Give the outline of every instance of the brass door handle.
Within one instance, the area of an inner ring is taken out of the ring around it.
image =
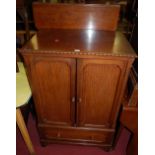
[[[75,103],[75,97],[72,97],[71,101],[72,99],[72,103]]]
[[[78,100],[78,103],[81,103],[82,101],[82,99],[80,97]]]

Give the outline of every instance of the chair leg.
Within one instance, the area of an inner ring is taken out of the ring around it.
[[[22,114],[20,108],[17,108],[16,111],[16,120],[19,128],[26,144],[31,155],[35,155],[35,152],[31,141],[29,136],[28,131],[25,124]]]

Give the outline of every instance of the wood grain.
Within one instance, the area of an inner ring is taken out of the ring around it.
[[[66,125],[70,126],[74,124],[74,119],[75,115],[74,112],[75,106],[73,102],[72,103],[72,98],[75,97],[75,60],[73,59],[65,59],[49,57],[39,57],[39,56],[33,58],[32,71],[31,69],[32,75],[32,79],[34,91],[36,92],[35,97],[36,97],[38,102],[37,107],[38,115],[40,115],[40,121],[48,124],[57,125]]]
[[[104,146],[108,145],[108,146],[112,145],[111,141],[112,141],[114,133],[114,130],[99,129],[74,127],[63,127],[57,126],[59,127],[50,126],[46,126],[42,124],[39,124],[39,129],[41,133],[43,133],[41,137],[42,140],[46,140],[61,143],[66,142],[64,143],[71,142],[73,143],[71,144],[75,144],[80,143],[84,145],[93,144]]]
[[[118,18],[119,16],[119,9],[120,9],[119,5],[109,5],[87,4],[60,4],[42,3],[38,3],[38,2],[33,4],[33,11],[35,24],[38,30],[39,29],[49,29],[53,28],[66,29],[93,29],[104,30],[115,31],[117,27]]]
[[[87,5],[81,4],[77,5],[73,4],[46,4],[34,3],[33,7],[35,23],[39,31],[20,51],[24,58],[27,67],[27,71],[35,102],[36,111],[37,111],[39,133],[42,144],[48,144],[54,142],[72,144],[76,144],[101,146],[108,149],[112,147],[118,115],[130,69],[136,55],[125,37],[119,32],[112,32],[116,29],[119,11],[119,6],[103,5]]]
[[[112,56],[127,57],[125,56],[132,57],[136,57],[136,55],[133,49],[125,37],[121,32],[111,32],[95,30],[69,30],[55,29],[51,29],[49,30],[40,30],[37,34],[33,36],[31,40],[23,47],[22,52],[27,54],[30,53],[40,53],[53,54],[60,55],[58,54],[65,55],[70,54],[74,56],[81,55],[85,55],[87,56],[92,55],[94,58],[97,54],[99,57],[104,56]],[[80,51],[76,52],[76,50],[77,49]]]
[[[92,127],[99,128],[107,128],[111,126],[112,126],[112,124],[111,120],[113,120],[112,116],[110,115],[116,113],[115,105],[117,102],[117,106],[120,106],[120,103],[118,103],[119,98],[117,98],[118,94],[120,94],[120,84],[121,86],[120,80],[123,74],[124,74],[124,70],[125,64],[124,64],[120,61],[110,60],[86,59],[79,59],[78,62],[78,74],[77,72],[78,78],[78,93],[77,98],[80,99],[77,104],[78,108],[78,126]]]

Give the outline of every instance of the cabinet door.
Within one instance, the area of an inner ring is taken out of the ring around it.
[[[112,127],[113,124],[115,119],[118,112],[118,107],[120,104],[119,98],[124,77],[125,63],[120,60],[107,60],[97,59],[99,60],[91,59],[79,59],[77,63],[78,76],[77,77],[78,82],[77,89],[78,89],[77,94],[77,122],[78,126],[86,127],[99,128],[107,128]]]
[[[36,110],[38,115],[39,123],[54,125],[56,125],[71,126],[73,123],[74,125],[75,117],[75,71],[76,63],[75,59],[61,58],[51,57],[35,56],[32,61],[31,66],[32,81],[33,93],[35,101]]]

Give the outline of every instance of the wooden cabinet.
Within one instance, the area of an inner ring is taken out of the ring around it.
[[[42,144],[46,144],[51,142],[72,143],[79,144],[98,145],[107,148],[111,148],[115,131],[116,120],[118,115],[118,111],[121,103],[120,98],[121,100],[122,89],[124,88],[124,84],[126,80],[128,70],[127,66],[131,63],[127,59],[123,60],[113,57],[107,59],[107,57],[97,58],[78,58],[76,57],[66,58],[61,54],[55,57],[51,54],[30,54],[24,53],[24,57],[28,71],[33,92],[38,119],[38,126]]]
[[[112,147],[118,115],[126,83],[130,69],[136,55],[126,39],[120,32],[115,32],[112,30],[116,29],[116,23],[117,19],[111,20],[118,16],[119,7],[115,6],[89,5],[79,5],[67,4],[63,5],[56,4],[56,7],[61,11],[54,14],[51,12],[52,8],[55,8],[55,4],[44,4],[43,5],[37,3],[34,7],[34,17],[37,27],[39,30],[20,51],[24,59],[26,68],[35,103],[38,121],[37,124],[41,143],[46,144],[55,142],[73,144],[94,145],[101,146],[107,149]],[[94,29],[85,29],[90,23],[95,25]],[[49,28],[49,26],[53,26],[55,21],[59,29],[53,29],[56,27]],[[69,14],[75,9],[78,13],[74,12],[74,16]],[[38,12],[43,15],[44,19],[37,15]],[[59,21],[60,13],[63,20],[59,23]],[[104,16],[105,20],[103,22],[99,17]],[[42,21],[47,18],[48,22],[44,25],[45,21]],[[71,19],[73,26],[67,21]],[[67,14],[62,14],[61,13],[67,10]],[[81,18],[83,13],[85,18]],[[86,17],[91,17],[89,21]],[[107,17],[111,14],[110,19]],[[65,24],[62,26],[60,23]],[[100,11],[103,11],[102,15]],[[97,19],[93,21],[92,19]]]

